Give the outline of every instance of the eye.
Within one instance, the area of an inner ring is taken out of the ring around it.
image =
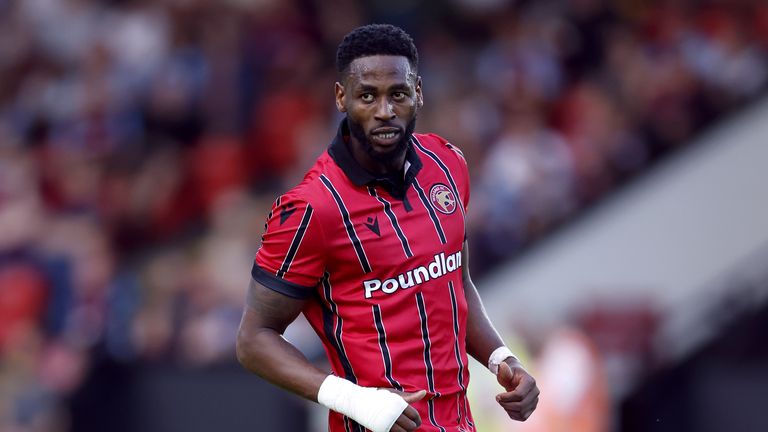
[[[362,101],[366,103],[370,103],[374,101],[374,97],[373,94],[369,93],[363,93],[360,97]]]
[[[392,96],[395,101],[401,101],[405,99],[407,95],[405,94],[407,93],[399,91],[393,93]]]

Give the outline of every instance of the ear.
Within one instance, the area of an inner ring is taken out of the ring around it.
[[[344,85],[339,82],[335,82],[335,98],[336,106],[339,112],[346,113],[345,102],[345,90]]]
[[[420,108],[423,106],[422,82],[421,76],[417,76],[416,84],[415,88],[416,98],[417,107]]]

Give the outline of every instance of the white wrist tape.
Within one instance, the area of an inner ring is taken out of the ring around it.
[[[351,382],[330,374],[322,383],[318,393],[318,403],[332,410],[348,416],[364,427],[374,432],[388,432],[397,419],[409,404],[400,396],[387,390],[359,386]]]
[[[498,369],[501,362],[510,357],[516,358],[512,352],[505,346],[501,346],[493,351],[489,358],[488,365],[489,370],[494,374],[498,374]]]

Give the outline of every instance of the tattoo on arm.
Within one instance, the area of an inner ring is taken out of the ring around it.
[[[289,297],[271,290],[251,280],[248,290],[246,301],[247,307],[251,309],[256,314],[251,314],[259,317],[259,323],[262,327],[271,329],[282,334],[290,323],[297,317],[303,307],[305,301]]]

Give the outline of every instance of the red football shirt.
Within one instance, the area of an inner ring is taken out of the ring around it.
[[[465,212],[469,197],[468,169],[460,151],[440,137],[432,134],[413,134],[407,153],[404,179],[378,178],[364,170],[353,158],[344,141],[349,132],[344,120],[328,151],[321,155],[299,185],[277,199],[268,217],[267,226],[252,272],[253,278],[265,286],[287,296],[309,299],[303,313],[321,339],[335,374],[362,386],[393,388],[410,392],[425,389],[428,395],[414,405],[422,417],[422,430],[449,431],[474,431],[466,396],[466,388],[469,380],[465,345],[467,308],[462,283],[461,253],[465,234]],[[330,431],[363,430],[358,424],[332,411],[328,422]]]

